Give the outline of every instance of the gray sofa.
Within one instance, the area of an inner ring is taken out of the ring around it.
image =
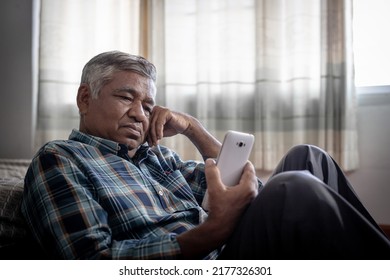
[[[20,205],[23,193],[24,181],[23,179],[27,170],[30,161],[21,159],[0,159],[0,259],[45,259],[44,255],[37,244],[33,239],[30,233],[20,210]]]

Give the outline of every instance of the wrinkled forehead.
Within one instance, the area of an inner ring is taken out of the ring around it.
[[[156,97],[157,88],[154,80],[149,77],[133,71],[118,71],[113,75],[112,79],[109,83],[112,91],[117,92],[126,92],[130,94],[135,95],[144,99],[152,100],[153,104]]]

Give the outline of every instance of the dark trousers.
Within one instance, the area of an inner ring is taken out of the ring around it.
[[[359,200],[352,187],[335,161],[321,149],[308,145],[302,145],[292,148],[281,161],[268,181],[257,197],[248,208],[238,226],[220,255],[220,259],[376,259],[390,259],[390,241],[382,231],[363,205]]]

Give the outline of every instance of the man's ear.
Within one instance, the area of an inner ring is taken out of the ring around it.
[[[88,109],[90,102],[91,97],[92,99],[92,94],[90,88],[88,84],[82,83],[79,87],[77,97],[77,107],[78,105],[80,115],[81,115],[85,114],[88,110]]]

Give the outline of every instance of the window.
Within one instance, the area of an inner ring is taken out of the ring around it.
[[[388,15],[390,8],[390,1],[386,0],[353,0],[354,10],[353,34],[354,42],[355,76],[355,84],[358,88],[358,93],[381,92],[390,92],[390,36],[388,36],[388,30],[390,26],[390,18]]]

